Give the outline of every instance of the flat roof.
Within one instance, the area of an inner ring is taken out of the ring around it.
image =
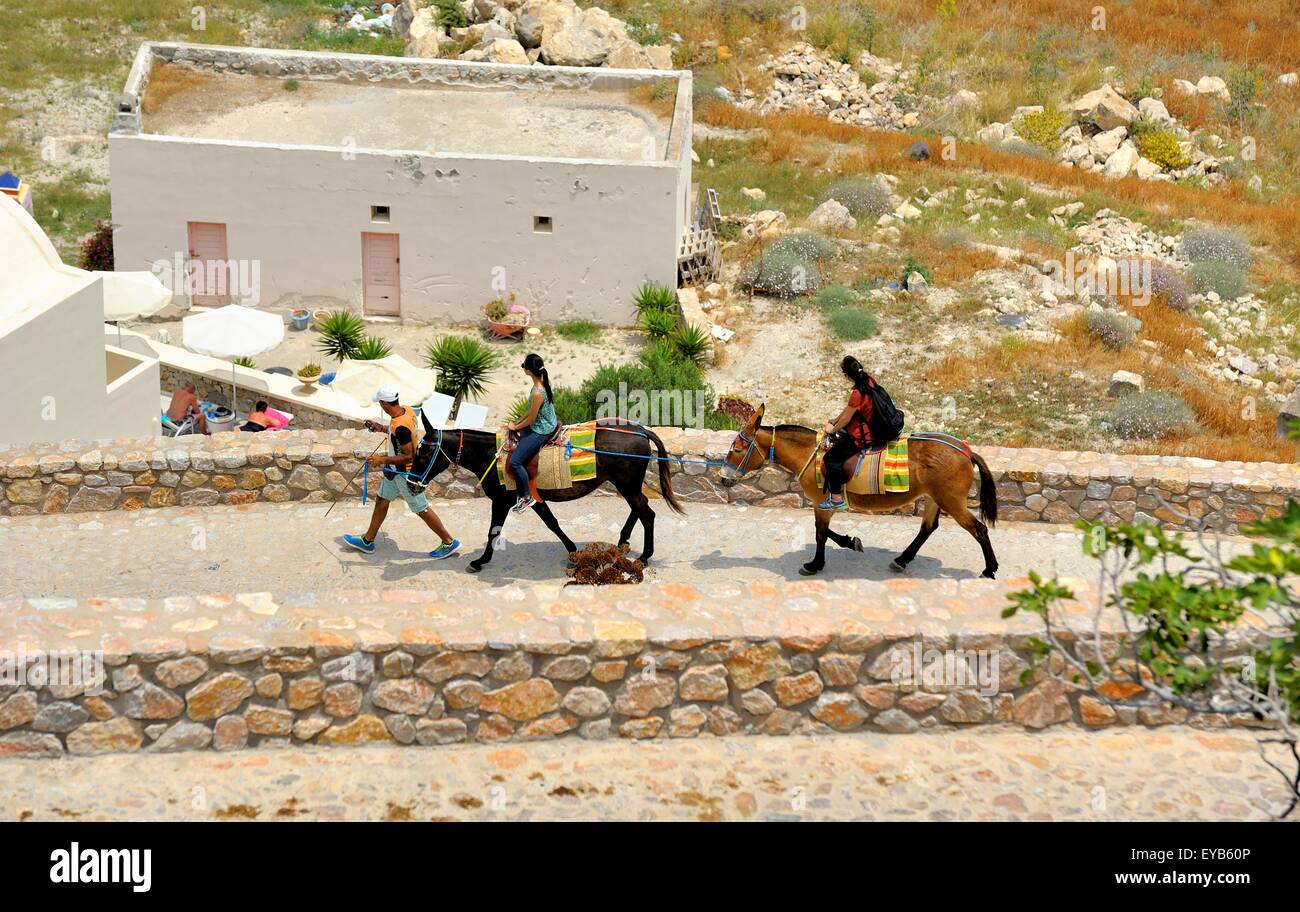
[[[435,60],[153,44],[143,47],[136,101],[139,133],[218,141],[388,150],[450,155],[663,162],[669,155],[675,109],[683,74],[676,72],[515,66]]]

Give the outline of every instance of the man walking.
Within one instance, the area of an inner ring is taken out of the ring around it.
[[[387,515],[390,503],[400,496],[441,540],[441,545],[428,555],[434,559],[444,559],[459,550],[460,542],[451,536],[430,506],[424,493],[413,492],[399,472],[408,471],[414,460],[417,424],[414,410],[399,403],[399,395],[396,389],[386,386],[379,389],[373,398],[390,420],[387,428],[368,419],[365,423],[367,430],[388,434],[390,451],[388,456],[373,455],[369,459],[370,466],[384,470],[384,478],[376,501],[369,528],[363,536],[344,535],[345,544],[370,554],[375,550],[375,539]]]

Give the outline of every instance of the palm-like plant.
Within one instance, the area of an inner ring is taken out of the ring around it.
[[[666,310],[653,310],[644,312],[639,316],[639,320],[652,339],[666,338],[678,330],[679,323],[677,314]]]
[[[708,359],[711,347],[711,341],[709,333],[697,325],[692,324],[686,326],[669,336],[669,342],[677,356],[698,366],[703,366]]]
[[[378,360],[389,356],[392,352],[391,345],[378,336],[370,335],[362,338],[351,356],[352,360],[363,361],[369,361]]]
[[[647,282],[638,289],[634,299],[634,304],[639,318],[643,318],[648,312],[661,312],[675,309],[678,304],[676,290],[667,286]]]
[[[334,311],[325,316],[320,324],[321,339],[316,346],[320,352],[336,359],[340,362],[350,358],[355,358],[357,350],[362,343],[365,325],[363,320],[359,315],[344,311]]]
[[[499,366],[500,360],[498,351],[475,338],[462,336],[444,336],[427,345],[424,358],[426,366],[438,372],[437,391],[453,397],[455,409],[466,396],[479,396],[484,393],[489,382],[489,375]]]

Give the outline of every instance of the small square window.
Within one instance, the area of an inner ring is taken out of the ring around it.
[[[534,233],[552,233],[553,227],[552,217],[548,216],[534,216]]]
[[[371,219],[372,222],[389,223],[391,219],[390,207],[386,205],[373,205],[370,207]]]

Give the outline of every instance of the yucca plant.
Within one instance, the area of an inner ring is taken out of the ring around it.
[[[662,312],[677,308],[677,297],[676,290],[667,286],[649,282],[642,285],[638,290],[634,298],[634,304],[639,318],[650,312]]]
[[[233,360],[233,363],[238,366],[256,370],[256,365],[252,357],[242,356]]]
[[[648,310],[639,315],[639,321],[652,339],[659,339],[668,337],[678,330],[679,326],[678,315],[670,311],[662,311]]]
[[[676,331],[668,338],[674,352],[677,356],[698,366],[703,366],[708,359],[711,349],[711,340],[708,332],[697,325],[691,324]]]
[[[437,391],[453,397],[456,408],[465,396],[479,396],[484,393],[489,382],[489,376],[500,364],[499,352],[478,339],[462,336],[444,336],[427,345],[424,358],[426,366],[438,372]]]
[[[391,345],[378,336],[368,335],[361,339],[354,352],[351,356],[352,360],[363,361],[369,361],[378,360],[389,356],[392,352]]]
[[[319,351],[341,362],[354,356],[363,339],[365,325],[363,320],[359,315],[345,311],[335,311],[326,315],[321,322],[320,329],[322,337],[317,346]]]

